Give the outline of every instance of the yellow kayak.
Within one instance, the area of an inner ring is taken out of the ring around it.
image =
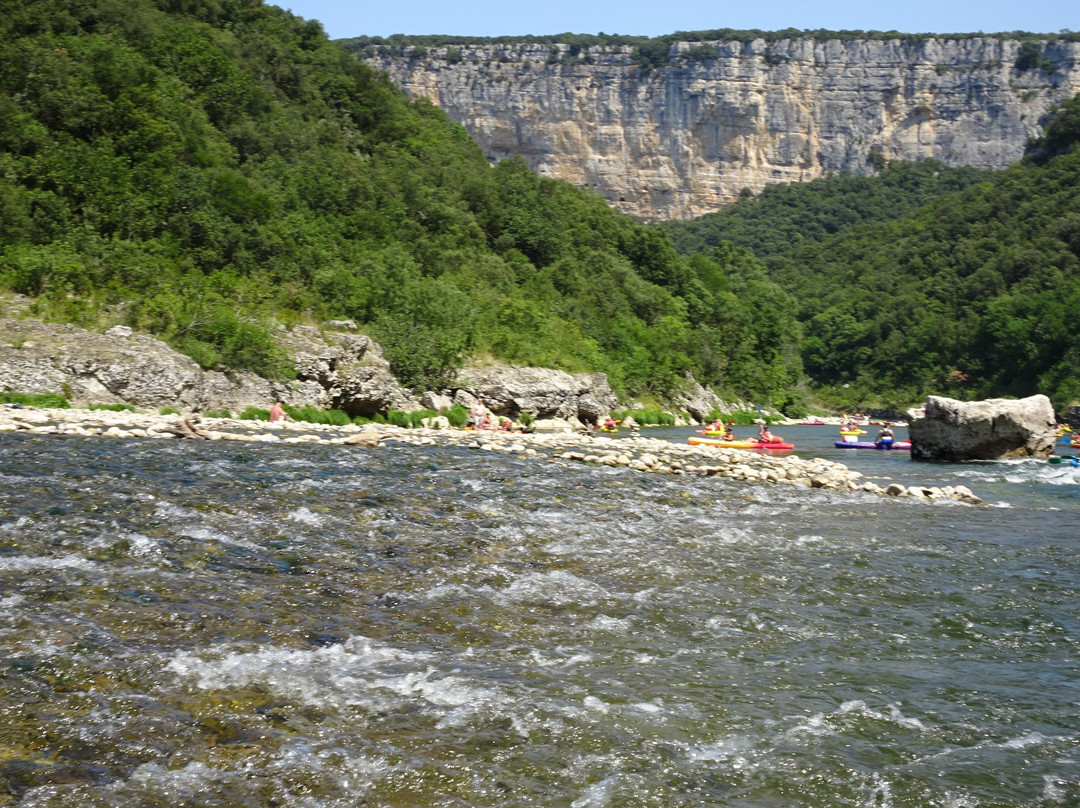
[[[841,429],[840,432],[841,435],[853,435],[866,434],[866,430],[856,429],[852,430],[848,429]]]
[[[754,440],[745,440],[727,441],[704,438],[691,437],[687,438],[689,445],[704,446],[718,448],[749,449],[756,450],[790,450],[794,448],[793,444],[784,442],[776,443],[764,443]]]

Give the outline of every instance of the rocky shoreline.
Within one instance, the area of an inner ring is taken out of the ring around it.
[[[0,433],[133,439],[195,439],[271,443],[380,446],[386,444],[459,446],[479,451],[501,452],[566,464],[578,462],[625,468],[644,473],[716,476],[739,481],[912,498],[926,501],[951,500],[974,505],[986,504],[965,486],[927,487],[892,484],[883,488],[842,464],[822,459],[807,459],[791,455],[777,456],[740,450],[676,444],[642,435],[614,440],[573,431],[540,432],[528,434],[450,429],[411,429],[373,424],[334,426],[297,422],[268,422],[104,410],[52,409],[7,406],[0,407]]]

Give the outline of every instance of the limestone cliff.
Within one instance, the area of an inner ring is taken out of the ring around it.
[[[572,48],[566,45],[496,44],[432,48],[418,58],[370,48],[364,58],[414,97],[426,97],[467,128],[492,161],[519,153],[540,173],[596,190],[624,211],[645,218],[689,218],[735,200],[744,188],[756,192],[769,183],[810,180],[830,171],[870,172],[877,153],[889,160],[937,159],[947,164],[1001,169],[1021,156],[1027,140],[1038,134],[1050,107],[1080,91],[1080,42],[1040,42],[1041,67],[1015,70],[1021,42],[988,37],[819,41],[809,37],[769,42],[764,40],[673,44],[669,65],[649,70],[635,65],[628,47]]]

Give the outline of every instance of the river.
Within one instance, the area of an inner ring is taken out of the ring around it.
[[[876,480],[968,486],[991,505],[983,507],[629,471],[448,447],[271,445],[8,435],[0,437],[0,806],[478,806],[836,808],[1028,808],[1080,806],[1080,469],[1037,461],[916,465],[904,453],[834,449],[835,426],[777,429],[804,454],[836,458]],[[647,431],[683,443],[691,429]]]

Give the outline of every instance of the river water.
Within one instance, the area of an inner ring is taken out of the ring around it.
[[[779,431],[805,454],[836,458],[878,480],[966,485],[992,505],[980,507],[741,483],[714,477],[663,476],[456,448],[388,443],[381,448],[6,436],[0,438],[0,806],[664,806],[993,808],[1080,805],[1080,468],[1036,462],[917,465],[901,453],[833,449],[835,427],[788,427]],[[683,443],[691,429],[647,432]]]

